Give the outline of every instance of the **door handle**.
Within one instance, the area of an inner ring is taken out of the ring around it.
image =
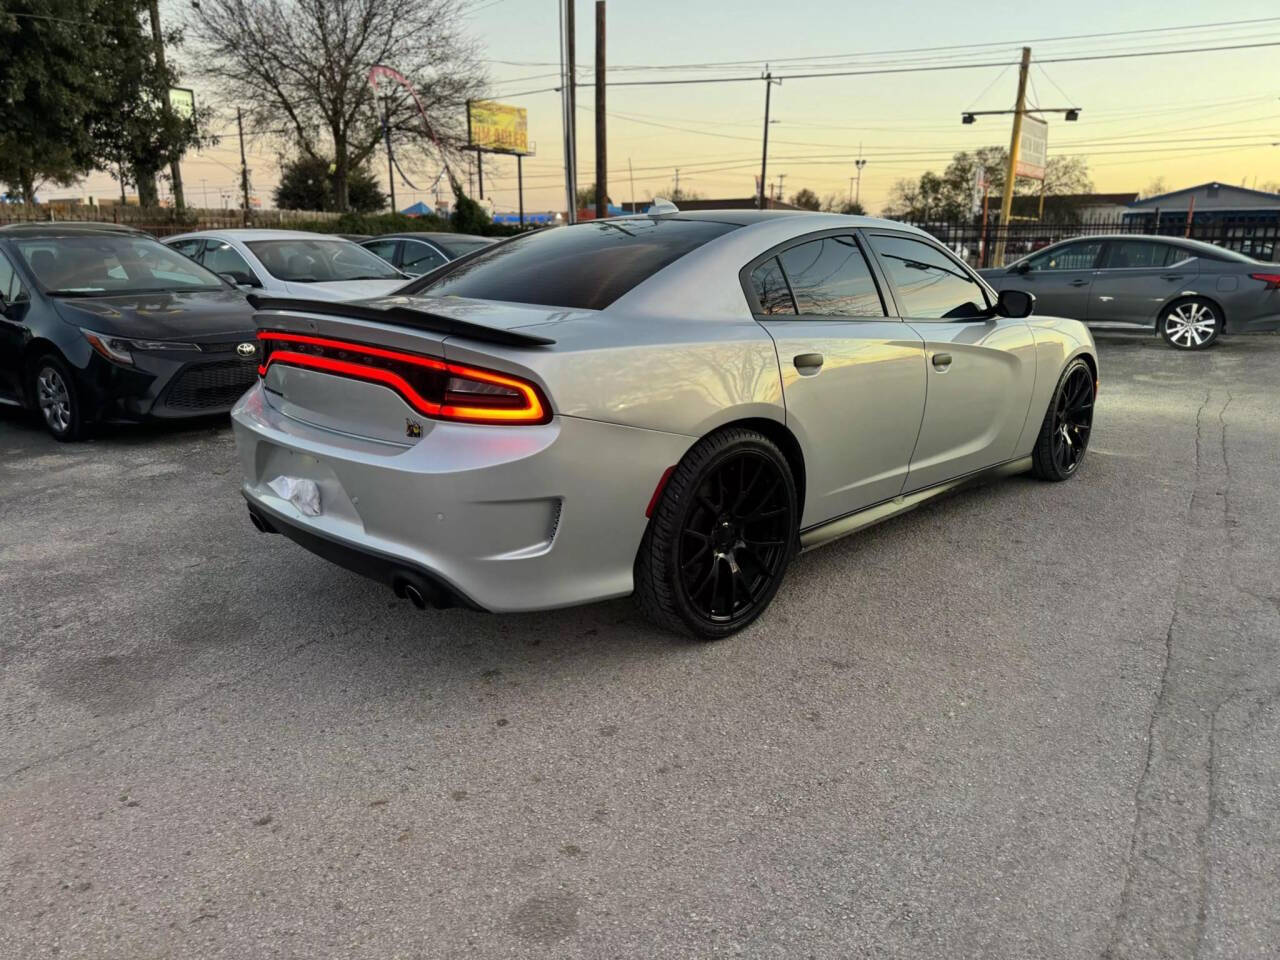
[[[948,369],[952,361],[952,356],[948,353],[934,353],[931,359],[932,365],[940,371]]]
[[[822,353],[810,353],[798,354],[793,359],[793,363],[798,372],[804,375],[813,375],[819,372],[824,362],[824,358]]]
[[[1078,287],[1086,285],[1091,282],[1089,279],[1078,278],[1068,282],[1072,286]]]
[[[1163,279],[1170,282],[1177,281],[1183,279],[1183,275],[1179,274],[1167,274],[1160,277]]]

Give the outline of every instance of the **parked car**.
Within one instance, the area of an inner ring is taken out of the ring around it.
[[[443,232],[385,234],[365,241],[360,244],[410,276],[420,276],[444,264],[496,242],[491,238],[474,235]]]
[[[285,230],[251,229],[229,229],[182,234],[164,239],[166,244],[234,283],[244,290],[257,290],[274,295],[305,296],[312,299],[345,300],[384,295],[403,285],[408,276],[354,242],[334,235]]]
[[[258,351],[252,310],[243,294],[217,276],[139,231],[107,225],[43,223],[0,227],[0,401],[36,410],[55,439],[77,440],[98,421],[186,417],[226,412],[256,378]]]
[[[1280,265],[1262,263],[1239,253],[1196,240],[1138,235],[1078,237],[1056,243],[1005,267],[982,270],[982,275],[996,290],[1017,289],[1035,294],[1040,312],[1078,319],[1098,328],[1152,328],[1172,347],[1183,350],[1207,349],[1223,334],[1280,330]]]
[[[636,593],[640,607],[660,624],[704,638],[724,637],[752,622],[769,604],[793,555],[889,517],[976,478],[1030,471],[1045,480],[1065,480],[1078,470],[1089,441],[1098,360],[1087,327],[1074,321],[1028,319],[1035,298],[1011,289],[998,295],[952,254],[920,230],[873,218],[779,211],[674,211],[668,214],[601,220],[512,238],[412,282],[395,298],[343,304],[250,297],[258,305],[263,381],[235,406],[233,423],[252,523],[387,584],[417,605],[454,602],[491,611],[537,610]]]

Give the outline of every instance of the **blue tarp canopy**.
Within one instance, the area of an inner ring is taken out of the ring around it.
[[[401,211],[402,214],[409,216],[421,216],[430,215],[434,212],[432,208],[423,202],[420,201]]]
[[[555,213],[526,213],[524,219],[526,224],[545,224],[555,222]],[[507,224],[518,224],[520,219],[518,213],[495,213],[492,218],[494,223]]]

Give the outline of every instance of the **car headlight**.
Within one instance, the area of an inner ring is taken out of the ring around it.
[[[202,348],[198,344],[169,341],[135,340],[99,333],[83,328],[82,333],[96,352],[108,359],[121,364],[132,365],[134,362],[131,350],[154,351],[178,350],[185,351],[198,351]]]
[[[96,352],[111,361],[128,365],[133,365],[132,355],[129,350],[129,340],[82,329],[82,333]]]

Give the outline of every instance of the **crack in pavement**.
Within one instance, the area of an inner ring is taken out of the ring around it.
[[[1125,880],[1105,956],[1113,959],[1198,957],[1208,948],[1211,883],[1215,861],[1210,832],[1218,813],[1218,716],[1224,705],[1242,696],[1271,651],[1265,631],[1232,630],[1229,618],[1248,618],[1258,604],[1252,592],[1238,587],[1232,574],[1235,551],[1227,508],[1231,479],[1226,434],[1226,412],[1233,400],[1229,392],[1213,413],[1215,391],[1209,390],[1196,413],[1194,484],[1185,517],[1187,532],[1180,555],[1162,667],[1149,721],[1146,756],[1134,795],[1135,813]],[[1219,437],[1211,437],[1215,422]]]

